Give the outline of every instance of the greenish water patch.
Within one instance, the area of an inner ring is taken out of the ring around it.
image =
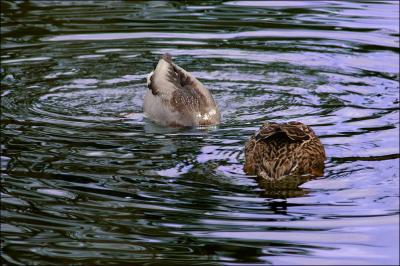
[[[396,1],[211,1],[37,1],[1,1],[1,219],[2,262],[17,265],[87,264],[182,265],[349,264],[398,264],[399,259],[399,5]],[[281,122],[298,120],[311,125],[325,146],[328,158],[324,177],[304,183],[299,189],[277,193],[268,193],[262,183],[242,172],[244,142],[266,120]],[[143,117],[142,105],[146,87],[145,79],[159,55],[170,52],[178,64],[194,74],[211,90],[222,112],[222,125],[204,129],[170,129],[157,126]]]

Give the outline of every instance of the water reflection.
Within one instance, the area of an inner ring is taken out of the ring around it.
[[[394,1],[285,1],[227,1],[192,3],[169,1],[132,2],[128,1],[93,2],[1,1],[2,18],[1,57],[1,147],[2,259],[9,264],[153,264],[157,265],[204,264],[394,264],[398,262],[399,160],[399,50],[398,3]],[[299,120],[312,126],[325,146],[328,158],[324,177],[313,180],[300,180],[298,189],[268,190],[269,185],[242,173],[244,143],[265,120],[280,122]],[[179,65],[188,69],[209,88],[222,111],[222,124],[214,129],[170,129],[157,126],[142,116],[146,74],[152,69],[155,58],[166,52],[172,53]]]

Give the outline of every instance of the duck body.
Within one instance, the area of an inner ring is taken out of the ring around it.
[[[147,80],[148,90],[145,95],[143,109],[146,116],[157,123],[166,126],[186,127],[197,126],[203,126],[212,125],[220,123],[220,112],[211,94],[207,88],[191,74],[182,68],[173,63],[170,54],[164,54],[161,57],[155,69],[148,75]]]
[[[272,181],[281,179],[286,176],[310,175],[315,177],[322,176],[324,171],[324,162],[326,158],[324,147],[311,128],[303,123],[297,122],[280,123],[268,122],[260,127],[259,131],[248,140],[245,145],[245,160],[244,171],[249,174],[255,174],[260,178]]]

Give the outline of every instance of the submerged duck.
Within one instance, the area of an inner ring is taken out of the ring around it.
[[[324,171],[324,162],[326,158],[324,147],[311,128],[303,123],[297,122],[280,123],[268,122],[262,125],[258,131],[245,143],[245,160],[244,171],[249,174],[255,174],[260,178],[270,181],[287,179],[288,176],[295,176],[306,175],[315,177],[322,176]]]
[[[148,91],[145,96],[143,109],[146,116],[157,123],[167,126],[173,126],[178,127],[212,125],[220,123],[220,112],[209,90],[198,80],[191,74],[182,68],[173,63],[171,55],[167,53],[161,56],[155,69],[148,75],[147,80]]]

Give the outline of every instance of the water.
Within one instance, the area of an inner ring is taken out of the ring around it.
[[[325,264],[397,264],[399,260],[399,6],[397,1],[270,1],[193,2],[89,1],[25,1],[21,2],[1,1],[1,82],[2,262],[16,265],[87,264],[206,265]],[[299,120],[312,126],[325,146],[328,158],[324,177],[305,183],[297,190],[273,193],[242,172],[244,142],[266,120],[279,122]],[[198,77],[212,92],[223,114],[221,126],[202,129],[169,129],[158,126],[142,117],[142,102],[146,91],[145,78],[160,54],[170,52],[177,63]]]

